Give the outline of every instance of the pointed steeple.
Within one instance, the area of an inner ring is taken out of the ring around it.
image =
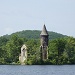
[[[40,35],[48,35],[48,33],[45,25],[44,23],[43,29]]]

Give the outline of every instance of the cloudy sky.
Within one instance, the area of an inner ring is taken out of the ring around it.
[[[75,37],[75,0],[0,0],[0,36],[7,34],[10,34],[14,32],[25,30],[41,30],[44,24],[44,22],[48,31],[52,31],[66,35]]]

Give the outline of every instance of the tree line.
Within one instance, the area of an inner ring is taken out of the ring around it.
[[[55,65],[68,64],[75,64],[75,38],[71,37],[58,38],[58,39],[49,40],[48,51],[48,59],[44,61],[41,61],[40,58],[40,38],[38,39],[28,39],[23,37],[23,38],[18,36],[18,35],[15,34],[11,36],[10,39],[8,39],[4,37],[0,37],[0,64],[10,64],[14,63],[16,64],[20,64],[19,61],[19,55],[21,51],[21,48],[23,44],[26,44],[28,53],[28,58],[26,64],[42,64],[40,65],[46,64],[53,65],[51,64]]]

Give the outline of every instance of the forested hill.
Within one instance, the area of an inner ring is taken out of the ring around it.
[[[49,34],[49,40],[50,38],[48,45],[48,59],[45,61],[41,61],[40,53],[41,55],[40,46],[40,35],[41,31],[33,30],[25,30],[27,31],[22,31],[14,33],[10,35],[6,35],[2,37],[0,37],[0,64],[11,64],[15,63],[16,64],[20,64],[19,60],[19,56],[21,52],[21,48],[23,44],[26,44],[27,48],[27,62],[25,62],[25,64],[34,65],[34,64],[37,65],[38,63],[38,65],[42,64],[41,65],[45,64],[46,65],[50,64],[51,66],[51,64],[56,65],[61,64],[59,65],[64,64],[75,64],[75,38],[71,37],[67,37],[64,35],[53,32],[48,32]]]
[[[10,38],[11,36],[15,34],[19,36],[20,37],[26,38],[29,39],[39,39],[40,37],[40,35],[41,31],[37,30],[22,30],[24,31],[17,32],[10,35],[5,35],[4,37]],[[53,39],[66,37],[66,35],[63,35],[55,32],[49,31],[48,32],[50,41],[52,39]]]

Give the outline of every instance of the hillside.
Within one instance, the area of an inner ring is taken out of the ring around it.
[[[15,34],[19,36],[19,37],[23,37],[24,39],[24,37],[28,39],[39,39],[40,37],[40,35],[41,31],[37,30],[22,30],[24,31],[17,32],[10,35],[4,35],[4,37],[10,38],[11,36]],[[54,32],[48,31],[49,37],[50,40],[58,38],[62,38],[67,36],[65,35],[64,35]]]
[[[0,64],[12,64],[14,62],[16,64],[20,64],[19,57],[19,56],[21,52],[21,48],[23,44],[26,44],[27,48],[27,55],[28,53],[27,58],[27,62],[25,62],[25,64],[32,65],[36,64],[35,65],[39,64],[38,65],[42,64],[43,66],[43,64],[48,65],[48,64],[52,65],[53,63],[53,65],[64,64],[75,64],[75,38],[71,37],[67,37],[64,35],[53,32],[49,32],[51,31],[47,32],[49,33],[49,39],[50,39],[48,43],[48,53],[49,51],[48,56],[48,60],[42,62],[41,60],[40,53],[41,55],[40,47],[41,43],[40,42],[40,35],[41,31],[33,30],[25,30],[27,31],[22,31],[14,33],[10,35],[6,35],[2,37],[0,37]],[[59,39],[56,39],[57,38]]]

